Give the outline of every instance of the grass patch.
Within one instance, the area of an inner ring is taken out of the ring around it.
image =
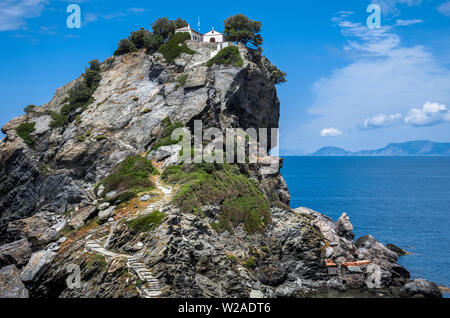
[[[189,49],[185,43],[186,40],[190,40],[190,35],[185,32],[180,32],[182,33],[177,33],[169,40],[165,43],[159,47],[158,52],[162,54],[168,63],[173,63],[175,59],[179,57],[183,53],[194,55],[196,51]]]
[[[179,76],[176,81],[177,81],[176,89],[180,88],[178,87],[183,87],[185,84],[187,80],[188,76],[188,74],[183,74]]]
[[[89,259],[86,265],[87,268],[89,269],[96,268],[94,269],[99,269],[106,268],[107,264],[106,258],[102,255],[100,254],[96,254],[89,258]]]
[[[99,141],[107,139],[107,136],[105,135],[97,135],[96,137],[95,135],[95,140]]]
[[[173,182],[180,183],[181,186],[174,198],[174,203],[178,205],[183,212],[188,213],[195,213],[201,210],[202,206],[215,204],[223,206],[218,217],[219,222],[212,223],[211,225],[217,232],[226,231],[233,231],[234,227],[242,224],[247,233],[251,234],[264,231],[266,227],[271,221],[271,219],[268,200],[252,181],[246,175],[242,174],[236,165],[222,164],[209,164],[204,163],[200,164],[180,165],[168,167],[163,173],[162,178],[167,182]]]
[[[119,194],[108,200],[113,203],[116,202],[122,203],[128,201],[137,196],[137,193],[153,189],[155,186],[150,179],[151,176],[159,173],[158,171],[149,160],[139,155],[131,155],[114,168],[111,174],[101,181],[96,187],[96,190],[102,183],[105,188],[104,194],[113,191],[115,191]]]
[[[33,138],[30,134],[35,131],[35,123],[23,122],[25,123],[22,123],[16,128],[16,132],[19,137],[23,140],[25,144],[30,145],[31,145],[35,142]]]
[[[166,118],[162,120],[163,130],[163,132],[161,136],[153,146],[152,149],[155,150],[163,146],[173,145],[178,143],[182,140],[182,136],[177,140],[178,139],[173,140],[171,137],[172,134],[175,129],[184,127],[184,125],[180,122],[178,122],[172,123],[169,117],[166,117]]]
[[[156,228],[160,225],[162,224],[162,222],[166,216],[167,215],[159,211],[155,211],[147,215],[139,217],[136,218],[126,222],[126,223],[129,228],[134,234],[138,234],[144,232],[148,232]]]
[[[255,265],[255,259],[252,257],[248,259],[245,264],[248,269],[253,269]]]
[[[239,50],[236,46],[227,46],[221,50],[212,58],[207,62],[207,66],[210,67],[214,65],[214,64],[223,65],[233,66],[238,67],[242,67],[243,65],[243,61],[240,55]]]

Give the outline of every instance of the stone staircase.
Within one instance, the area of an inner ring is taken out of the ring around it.
[[[143,256],[139,253],[132,255],[118,254],[108,250],[110,240],[111,240],[114,229],[117,225],[117,222],[111,222],[110,232],[107,238],[103,244],[98,240],[90,240],[89,236],[86,238],[85,251],[98,253],[104,256],[108,261],[114,257],[123,257],[127,259],[127,267],[129,268],[130,272],[137,276],[143,283],[136,287],[144,298],[158,298],[161,294],[161,287],[159,281],[151,273],[149,269],[144,266],[146,265],[138,261]],[[171,200],[172,187],[162,185],[158,177],[155,181],[156,187],[162,192],[163,197],[157,201],[150,204],[142,211],[130,219],[135,218],[135,217],[148,214],[156,210],[160,210]]]
[[[151,272],[146,268],[144,264],[138,261],[139,256],[132,256],[128,258],[127,265],[137,276],[141,280],[145,282],[138,287],[145,299],[146,298],[158,298],[161,294],[161,287],[159,282],[156,278],[152,276]]]
[[[161,287],[159,281],[151,273],[149,269],[147,269],[143,263],[139,262],[141,255],[137,254],[132,256],[128,255],[115,253],[107,250],[96,240],[88,240],[85,244],[85,250],[88,252],[95,252],[100,254],[104,256],[108,261],[112,258],[117,256],[127,258],[127,267],[129,268],[130,272],[135,274],[143,283],[137,287],[141,294],[145,298],[158,298],[161,294]]]
[[[108,262],[112,258],[118,256],[123,257],[127,259],[127,266],[131,273],[132,273],[140,279],[143,283],[138,286],[137,287],[143,298],[158,298],[161,294],[161,286],[158,280],[152,274],[148,268],[138,260],[143,256],[139,253],[132,255],[118,254],[108,250],[110,240],[111,240],[114,230],[117,225],[117,222],[111,222],[111,226],[109,231],[109,235],[103,244],[97,240],[89,240],[90,236],[86,237],[85,250],[88,252],[94,252],[104,256]],[[160,210],[170,201],[172,192],[172,187],[168,187],[161,184],[161,183],[158,177],[154,182],[163,195],[163,197],[157,201],[149,204],[144,210],[129,219],[135,218],[138,216],[149,214],[156,210]]]
[[[165,186],[161,184],[160,180],[157,178],[155,181],[156,187],[160,190],[163,195],[163,197],[157,201],[149,204],[145,209],[139,212],[134,216],[126,219],[130,220],[138,216],[143,216],[151,213],[154,211],[159,210],[161,211],[164,207],[164,206],[170,202],[171,198],[172,191],[172,187]]]

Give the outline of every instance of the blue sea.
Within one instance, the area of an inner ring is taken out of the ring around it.
[[[450,157],[285,157],[282,173],[290,189],[292,208],[303,206],[320,212],[336,220],[344,211],[348,213],[354,228],[356,238],[369,233],[384,244],[392,243],[406,250],[412,254],[400,257],[399,263],[410,271],[412,278],[424,278],[445,286],[450,286]]]

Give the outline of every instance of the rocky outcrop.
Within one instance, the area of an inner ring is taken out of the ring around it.
[[[7,244],[0,246],[0,268],[8,265],[13,264],[19,267],[21,267],[27,263],[32,253],[31,247],[27,239],[26,238]]]
[[[20,278],[20,273],[15,265],[10,265],[0,269],[0,298],[29,298],[29,293]]]
[[[31,257],[29,261],[22,271],[21,276],[21,280],[26,283],[30,283],[35,281],[39,279],[45,272],[50,266],[53,260],[56,256],[56,253],[49,251],[41,251],[34,253]]]
[[[280,169],[283,160],[262,155],[256,163],[235,165],[248,186],[253,185],[266,204],[267,221],[250,215],[257,228],[264,222],[264,229],[250,235],[242,224],[226,230],[217,227],[223,207],[219,205],[200,206],[192,213],[183,213],[173,200],[180,191],[178,184],[163,185],[163,177],[152,175],[149,181],[157,187],[150,192],[132,193],[128,204],[116,200],[123,193],[98,183],[131,154],[148,158],[161,171],[179,162],[180,145],[157,144],[165,137],[167,127],[175,124],[193,133],[194,121],[201,120],[204,129],[215,127],[223,132],[228,128],[278,128],[280,105],[271,75],[272,64],[257,51],[238,45],[243,67],[216,65],[207,68],[206,64],[217,45],[188,42],[195,55],[183,54],[172,64],[167,63],[161,54],[146,55],[143,50],[109,59],[101,64],[101,81],[90,104],[69,114],[67,126],[58,128],[49,127],[49,114],[59,111],[67,99],[68,91],[83,78],[78,78],[57,91],[52,100],[29,115],[36,128],[32,134],[34,145],[27,145],[16,135],[15,128],[28,119],[24,116],[14,119],[1,129],[7,136],[0,144],[0,261],[7,266],[2,275],[12,277],[11,286],[1,283],[8,295],[28,295],[20,281],[25,283],[32,297],[301,297],[327,294],[331,291],[365,293],[376,296],[382,291],[390,296],[435,295],[429,284],[409,280],[409,272],[396,263],[399,251],[393,247],[387,248],[369,235],[354,242],[353,227],[347,214],[343,214],[337,222],[317,212],[303,208],[289,209],[289,190],[278,168],[263,174],[262,170],[275,162]],[[80,268],[79,285],[75,288],[66,282],[69,267]],[[337,272],[329,271],[330,264],[338,268]],[[19,277],[16,266],[23,267]]]
[[[402,290],[405,295],[409,297],[419,297],[438,298],[442,298],[442,295],[438,286],[434,283],[419,278],[412,281],[406,284]]]

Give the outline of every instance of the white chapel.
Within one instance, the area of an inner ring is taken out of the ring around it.
[[[193,29],[192,29],[189,24],[187,27],[180,28],[175,31],[175,33],[186,32],[190,34],[191,38],[191,40],[199,42],[219,43],[223,43],[224,42],[224,38],[223,34],[217,31],[212,28],[212,30],[204,34],[202,34],[197,31]]]

